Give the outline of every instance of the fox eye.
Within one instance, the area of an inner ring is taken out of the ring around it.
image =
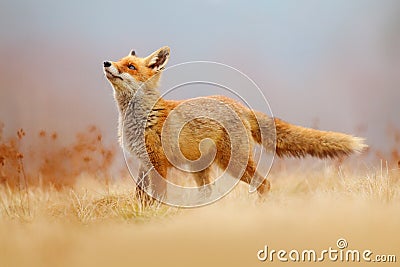
[[[136,70],[136,67],[134,65],[130,64],[129,63],[128,68],[132,70]]]

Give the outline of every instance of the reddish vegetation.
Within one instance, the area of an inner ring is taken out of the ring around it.
[[[396,126],[390,125],[388,127],[388,136],[394,140],[393,149],[392,147],[391,154],[389,160],[391,163],[396,164],[396,162],[398,166],[400,169],[400,130],[395,127]]]
[[[20,185],[20,181],[24,176],[23,159],[23,155],[20,151],[21,140],[25,134],[23,130],[21,129],[17,132],[17,136],[6,141],[7,142],[3,141],[3,129],[4,125],[0,122],[0,183],[10,183],[10,185]]]
[[[91,126],[88,130],[77,134],[74,142],[68,146],[61,145],[58,141],[58,133],[48,133],[43,130],[38,133],[38,148],[34,149],[29,149],[27,154],[22,153],[22,143],[25,133],[22,129],[18,131],[16,136],[6,139],[2,134],[4,125],[0,123],[0,184],[7,184],[12,187],[31,185],[41,185],[46,186],[51,185],[60,188],[73,185],[80,174],[87,174],[93,177],[104,178],[108,178],[110,169],[113,162],[115,153],[114,149],[104,145],[100,131],[95,126]]]
[[[394,126],[390,124],[389,124],[387,128],[386,134],[387,138],[387,142],[390,142],[391,148],[388,154],[378,149],[368,151],[373,153],[376,159],[387,161],[390,166],[396,167],[400,168],[400,129],[399,129]]]

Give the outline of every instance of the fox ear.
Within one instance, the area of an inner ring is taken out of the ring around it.
[[[161,48],[154,52],[146,58],[146,63],[147,67],[151,68],[157,71],[164,69],[164,68],[167,63],[169,59],[170,52],[170,48],[167,46],[165,46]]]
[[[134,50],[132,49],[129,54],[128,56],[136,56],[136,54]]]

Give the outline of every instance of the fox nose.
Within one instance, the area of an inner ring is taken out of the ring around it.
[[[104,61],[103,63],[104,67],[110,67],[111,66],[111,62],[107,61]]]

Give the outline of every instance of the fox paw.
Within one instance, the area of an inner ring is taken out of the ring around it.
[[[257,189],[258,195],[262,197],[263,196],[264,196],[269,192],[271,187],[270,182],[266,179],[264,179],[262,183]]]

